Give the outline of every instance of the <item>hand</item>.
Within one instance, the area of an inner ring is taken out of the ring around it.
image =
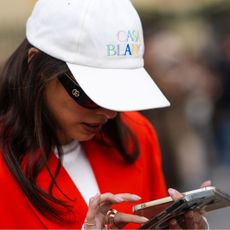
[[[109,220],[109,216],[107,214],[108,212],[111,208],[112,204],[115,204],[125,202],[133,202],[137,201],[141,199],[139,196],[133,194],[125,193],[115,194],[109,193],[105,193],[103,194],[98,194],[90,199],[89,204],[89,206],[84,225],[84,229],[88,230],[89,229],[104,229],[106,224],[108,224],[111,220]],[[148,219],[144,217],[139,216],[120,212],[117,212],[112,215],[112,223],[109,224],[109,228],[112,229],[119,229],[123,227],[128,223],[132,222],[133,223],[143,224],[148,221]]]
[[[207,223],[204,219],[201,213],[197,211],[193,211],[189,210],[191,211],[186,212],[184,216],[184,219],[183,224],[180,225],[176,220],[177,219],[172,219],[169,223],[169,229],[207,229]],[[181,193],[174,189],[169,188],[171,189],[168,190],[170,195],[174,201],[181,199],[183,196]],[[211,181],[206,181],[202,183],[201,187],[206,187],[211,185]]]

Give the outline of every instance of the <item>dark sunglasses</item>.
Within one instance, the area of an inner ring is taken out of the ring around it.
[[[88,109],[95,109],[100,107],[90,99],[79,85],[75,79],[66,73],[58,77],[58,78],[60,82],[67,92],[71,98],[75,100],[79,105]]]

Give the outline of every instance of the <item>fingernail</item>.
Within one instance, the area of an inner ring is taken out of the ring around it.
[[[149,222],[149,219],[145,217],[140,217],[140,221],[143,223],[147,222],[148,220]]]
[[[96,195],[90,198],[90,200],[91,202],[96,199],[100,196],[100,193],[97,193]]]
[[[175,189],[171,188],[170,189],[169,187],[168,192],[170,195],[171,196],[176,196],[177,195],[177,191]]]
[[[93,198],[95,199],[99,197],[100,195],[100,193],[97,193]]]
[[[172,198],[172,199],[177,200],[182,198],[183,196],[181,193],[174,189],[170,188],[169,187],[168,191],[170,195]]]
[[[124,198],[118,195],[117,196],[116,195],[114,199],[118,202],[123,202],[124,200]]]
[[[133,194],[132,197],[133,200],[137,201],[141,199],[141,197],[137,195]]]

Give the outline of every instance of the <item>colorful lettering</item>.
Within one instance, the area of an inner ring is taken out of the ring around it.
[[[134,30],[133,33],[134,39],[135,37],[135,42],[140,42],[140,36],[139,32]]]
[[[115,46],[115,45],[110,44],[108,45],[107,46],[107,55],[110,56],[115,56],[116,55]]]
[[[124,55],[126,56],[128,51],[129,55],[132,55],[131,50],[129,44],[127,44]]]
[[[137,56],[140,54],[141,46],[141,39],[139,31],[131,30],[125,31],[121,30],[117,32],[116,36],[118,43],[112,44],[107,44],[107,56],[129,56],[133,55]]]
[[[135,55],[133,54],[138,55],[140,48],[141,45],[139,44],[132,44],[132,54]]]
[[[124,31],[120,31],[117,33],[117,37],[118,41],[122,42],[126,42],[126,32]]]

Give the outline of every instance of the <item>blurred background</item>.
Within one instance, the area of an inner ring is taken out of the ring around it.
[[[215,186],[230,194],[230,68],[230,0],[132,0],[141,17],[144,30],[145,42],[145,67],[170,101],[172,107],[142,112],[153,124],[157,131],[162,150],[163,165],[168,187],[173,187],[183,191],[191,190],[199,187],[202,182],[210,179]],[[25,37],[25,23],[36,0],[1,0],[0,5],[0,67],[8,57]],[[209,213],[208,218],[211,229],[230,229],[230,207]]]

